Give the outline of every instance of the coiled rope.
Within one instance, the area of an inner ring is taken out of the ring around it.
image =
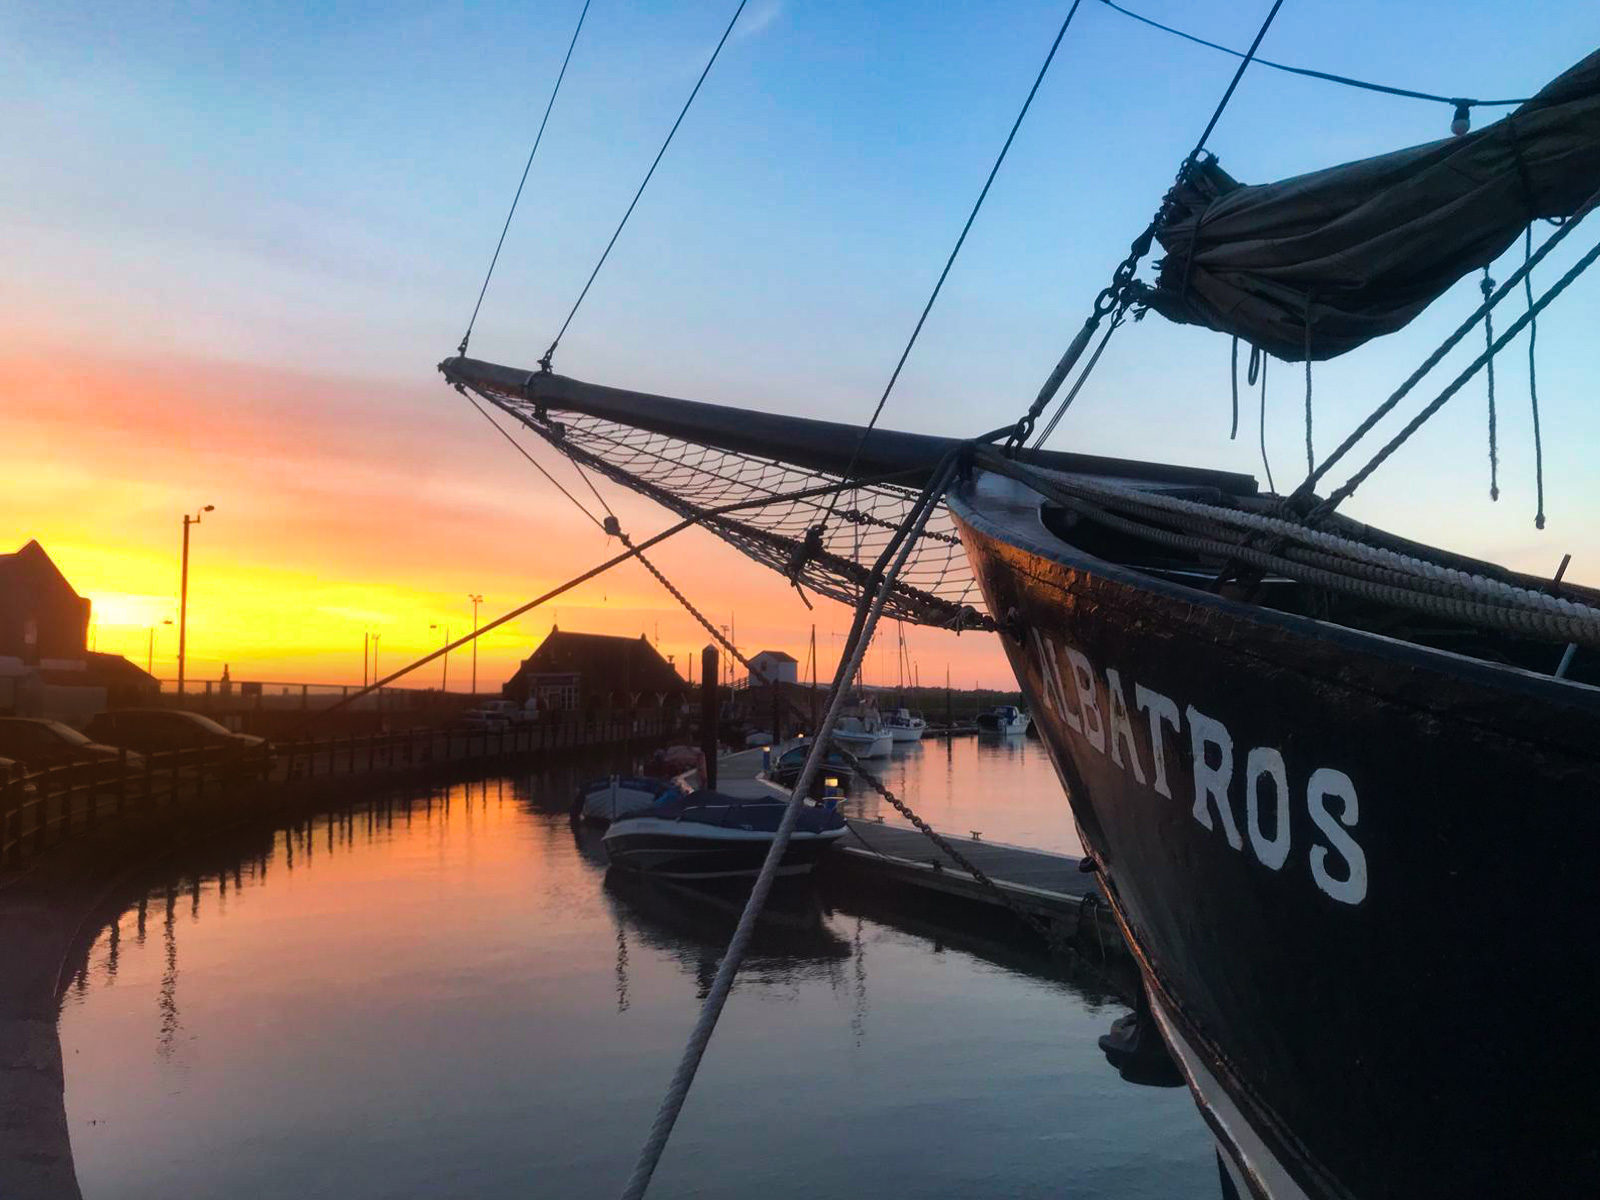
[[[1162,494],[1046,473],[980,447],[976,457],[986,468],[1018,480],[1079,515],[1120,532],[1174,549],[1245,563],[1260,570],[1369,600],[1504,632],[1600,647],[1600,608],[1452,568],[1267,515],[1214,507]],[[1248,534],[1269,535],[1281,548],[1277,552],[1246,543]]]

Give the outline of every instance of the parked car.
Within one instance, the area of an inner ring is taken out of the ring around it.
[[[537,720],[537,701],[530,700],[526,705],[503,699],[487,701],[467,715],[480,714],[490,719],[497,718],[502,719],[511,726],[534,724]]]
[[[21,764],[28,770],[38,770],[73,763],[115,760],[119,758],[119,750],[58,721],[41,718],[17,717],[2,717],[0,721],[0,755]],[[130,767],[142,767],[142,761],[137,754],[130,754]]]
[[[465,710],[459,715],[454,723],[457,728],[478,732],[503,732],[510,727],[511,721],[505,714],[490,710],[486,706]]]
[[[25,801],[37,793],[37,787],[33,782],[17,783],[12,782],[21,779],[29,773],[27,767],[22,763],[9,758],[0,757],[0,797],[5,797],[8,786],[19,790],[12,793],[10,798],[14,801]],[[5,819],[0,816],[0,824]]]
[[[97,714],[88,725],[88,733],[99,740],[148,754],[178,750],[205,749],[240,752],[258,763],[262,754],[270,755],[274,747],[262,737],[232,732],[204,715],[175,709],[118,709]]]

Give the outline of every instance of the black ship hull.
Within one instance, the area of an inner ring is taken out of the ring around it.
[[[951,507],[1032,713],[1065,786],[1078,826],[1141,968],[1155,1014],[1239,1183],[1258,1197],[1591,1196],[1600,1192],[1600,1041],[1593,1024],[1600,988],[1590,934],[1600,910],[1600,872],[1589,862],[1600,833],[1600,690],[1225,598],[1187,583],[1116,565],[1077,548],[1028,491],[982,474],[951,498]]]

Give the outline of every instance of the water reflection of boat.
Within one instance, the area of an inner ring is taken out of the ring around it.
[[[620,920],[636,928],[647,943],[676,954],[686,950],[719,958],[748,898],[748,887],[737,884],[689,886],[635,872],[615,870],[607,872],[603,887]],[[784,959],[801,964],[838,961],[850,957],[850,944],[828,927],[823,909],[809,883],[775,888],[757,919],[750,950],[756,958]]]
[[[612,823],[602,842],[612,865],[679,879],[707,880],[755,876],[771,848],[788,802],[778,797],[741,798],[703,789],[656,806],[647,812],[622,817]],[[834,803],[815,804],[805,801],[777,872],[783,876],[805,874],[845,833],[845,819]]]
[[[981,712],[975,720],[980,731],[1005,735],[1021,735],[1027,732],[1031,719],[1027,713],[1013,705],[999,705]]]

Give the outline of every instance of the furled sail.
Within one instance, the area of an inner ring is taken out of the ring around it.
[[[530,372],[458,356],[439,364],[447,379],[505,412],[577,463],[700,523],[748,555],[811,591],[851,604],[859,597],[879,554],[897,530],[936,465],[958,444],[956,439],[875,429],[854,455],[862,430],[856,426],[727,407],[599,386],[547,372]],[[950,517],[942,506],[924,528],[885,608],[885,617],[947,628],[992,628]],[[1027,461],[1058,472],[1131,481],[1187,495],[1254,495],[1255,480],[1238,474],[1058,452],[1024,452]],[[716,508],[830,485],[839,490],[718,515]]]
[[[1139,286],[1136,298],[1175,322],[1204,325],[1237,336],[1284,360],[1328,359],[1403,327],[1464,274],[1491,263],[1533,219],[1568,217],[1600,187],[1600,57],[1593,52],[1504,119],[1475,132],[1270,184],[1240,185],[1211,158],[1194,163],[1168,195],[1155,236],[1167,252],[1154,287]]]

